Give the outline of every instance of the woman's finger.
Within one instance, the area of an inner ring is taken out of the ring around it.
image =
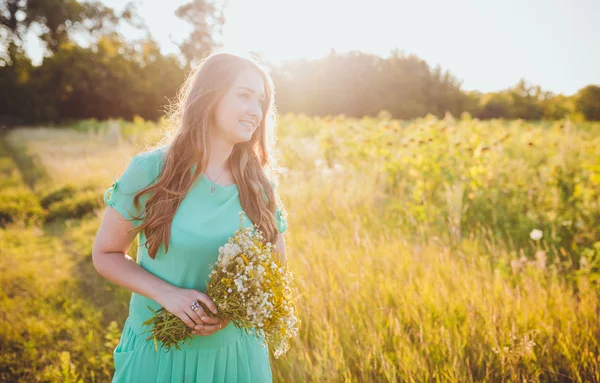
[[[189,309],[191,310],[190,315],[191,313],[190,317],[195,323],[196,324],[202,324],[206,321],[202,320],[202,317],[206,317],[206,314],[204,309],[200,306],[196,311]]]
[[[218,330],[221,329],[219,328],[220,324],[197,324],[194,328],[194,330],[206,329],[210,329],[215,328]],[[222,325],[221,324],[221,328],[224,328]]]
[[[200,330],[199,331],[196,330],[192,331],[192,334],[198,336],[207,336],[212,335],[217,332],[216,331]]]
[[[213,334],[219,330],[219,325],[198,325],[193,331],[193,333],[197,333],[199,335],[204,335],[204,336]]]
[[[179,318],[189,327],[193,329],[195,328],[196,324],[192,319],[187,312],[183,312],[183,315],[179,316]]]
[[[200,319],[206,324],[211,324],[209,325],[217,324],[221,323],[221,319],[217,317],[209,317],[208,315],[204,314],[202,315],[204,316],[200,316]]]
[[[212,313],[217,314],[218,311],[216,306],[213,301],[212,301],[208,295],[199,292],[195,292],[197,293],[195,299],[205,304]]]

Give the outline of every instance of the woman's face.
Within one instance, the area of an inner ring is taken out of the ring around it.
[[[215,112],[215,128],[218,138],[233,146],[238,143],[249,141],[262,120],[263,115],[261,107],[265,101],[264,88],[264,82],[261,76],[256,70],[250,69],[245,69],[239,73],[232,86],[227,91],[218,103]]]

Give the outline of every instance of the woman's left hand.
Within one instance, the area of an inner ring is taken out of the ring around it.
[[[197,324],[192,331],[192,334],[199,336],[206,336],[214,334],[218,331],[224,329],[228,325],[230,321],[229,319],[215,318],[209,317],[204,315],[201,319],[206,324]]]

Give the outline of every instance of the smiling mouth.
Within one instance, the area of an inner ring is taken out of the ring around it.
[[[241,123],[248,128],[251,129],[255,126],[250,122],[243,120],[241,120],[240,123]]]

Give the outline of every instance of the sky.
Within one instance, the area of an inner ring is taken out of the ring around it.
[[[570,95],[586,85],[600,83],[600,0],[507,0],[501,1],[477,0],[386,0],[224,0],[226,5],[222,41],[226,48],[261,51],[271,63],[287,59],[306,58],[313,59],[327,55],[332,48],[339,52],[355,50],[386,56],[394,49],[417,55],[433,67],[438,64],[460,80],[463,90],[496,91],[513,86],[522,78],[549,91]],[[137,9],[164,53],[178,53],[178,48],[172,41],[181,42],[189,33],[191,26],[174,15],[174,9],[189,0],[137,0]],[[28,39],[26,49],[35,62],[41,59],[42,47],[35,37]],[[120,11],[128,1],[122,0],[102,0],[110,7]],[[129,39],[142,35],[129,28],[124,28],[120,31]]]

